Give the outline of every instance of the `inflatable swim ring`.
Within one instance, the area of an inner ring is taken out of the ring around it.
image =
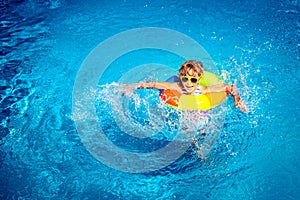
[[[227,94],[224,92],[219,92],[209,93],[198,95],[192,96],[194,95],[189,95],[181,94],[179,95],[174,91],[168,89],[163,91],[162,91],[160,95],[160,99],[165,102],[168,106],[181,110],[208,110],[215,107],[219,105],[224,101],[226,100]],[[213,85],[220,83],[223,83],[223,80],[218,76],[210,72],[204,71],[204,72],[201,79],[200,80],[200,85],[204,86],[208,86]],[[180,81],[178,77],[174,76],[169,78],[167,81],[170,82],[176,82]]]

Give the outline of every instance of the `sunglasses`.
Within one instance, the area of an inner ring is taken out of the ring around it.
[[[199,78],[192,77],[186,76],[181,76],[180,78],[182,82],[186,82],[189,81],[193,83],[197,83],[199,79]]]

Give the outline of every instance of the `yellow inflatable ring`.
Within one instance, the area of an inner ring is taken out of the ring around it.
[[[198,95],[193,96],[193,95],[178,94],[174,91],[168,89],[161,92],[160,96],[161,100],[165,102],[168,106],[181,110],[208,110],[213,108],[219,105],[224,101],[226,100],[227,96],[228,95],[224,92],[219,92],[209,93]],[[213,85],[220,83],[223,83],[223,80],[218,76],[210,72],[205,71],[202,76],[201,80],[200,81],[200,85],[204,86],[208,86]]]

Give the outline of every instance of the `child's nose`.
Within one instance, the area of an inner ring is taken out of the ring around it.
[[[188,80],[188,82],[187,83],[191,85],[194,84],[190,81],[192,80]]]

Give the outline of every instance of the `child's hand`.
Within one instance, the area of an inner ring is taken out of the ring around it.
[[[135,86],[128,84],[121,84],[120,86],[116,88],[116,92],[122,93],[120,94],[123,96],[131,96],[136,88],[135,87]]]
[[[238,88],[234,85],[227,85],[225,89],[226,92],[232,95],[234,99],[234,103],[235,107],[240,108],[242,112],[244,112],[248,111],[246,107],[238,94]]]
[[[246,107],[241,99],[238,95],[233,95],[234,99],[234,103],[235,107],[240,108],[241,111],[244,112],[248,111]]]

